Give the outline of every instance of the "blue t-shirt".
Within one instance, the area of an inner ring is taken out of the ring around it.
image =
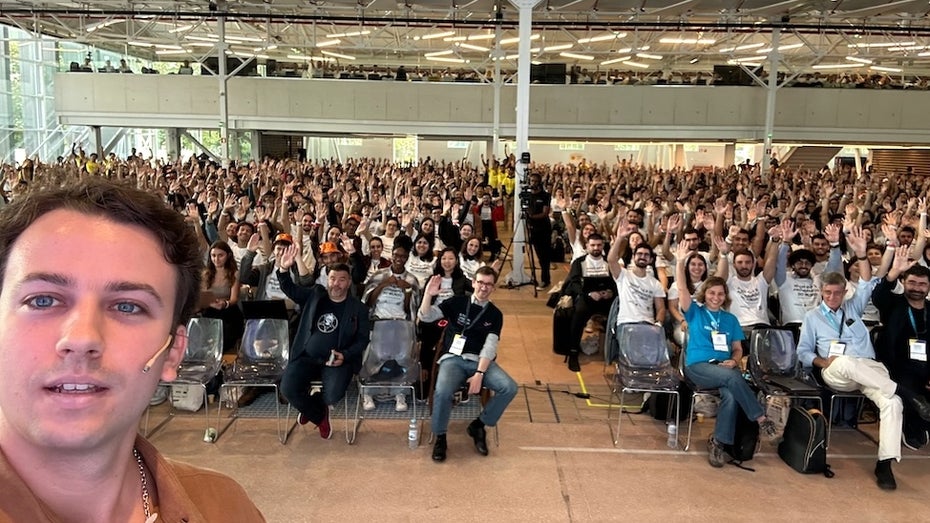
[[[734,341],[742,341],[744,337],[742,329],[736,316],[726,310],[708,311],[703,304],[692,301],[684,317],[688,324],[688,344],[686,350],[686,367],[695,363],[706,362],[712,359],[723,360],[729,359],[731,353],[729,349]],[[712,340],[712,331],[726,334],[728,351],[715,351]]]

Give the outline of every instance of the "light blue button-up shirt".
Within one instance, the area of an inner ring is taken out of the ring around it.
[[[830,345],[834,342],[845,343],[845,355],[873,359],[875,355],[868,329],[862,320],[862,313],[871,296],[872,291],[878,281],[877,277],[867,281],[860,280],[853,296],[845,300],[837,311],[832,311],[823,303],[806,313],[802,326],[797,350],[799,359],[806,368],[812,366],[815,357],[828,358]]]

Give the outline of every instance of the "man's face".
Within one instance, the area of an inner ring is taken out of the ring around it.
[[[641,226],[643,222],[643,218],[637,212],[633,211],[628,211],[626,217],[628,222],[637,226]]]
[[[930,279],[922,276],[908,275],[903,282],[905,297],[910,300],[919,301],[923,301],[927,296],[930,289]]]
[[[338,271],[330,271],[327,276],[328,280],[328,294],[331,300],[337,302],[343,301],[347,296],[349,287],[351,286],[351,278],[349,273],[345,271],[340,270]]]
[[[338,252],[331,252],[327,253],[321,254],[321,260],[324,266],[328,267],[339,262],[340,261],[340,257]]]
[[[172,325],[176,298],[177,270],[165,260],[160,243],[145,230],[68,210],[55,210],[36,220],[15,242],[10,251],[0,294],[0,439],[5,452],[17,452],[17,448],[30,445],[82,453],[105,444],[124,444],[134,438],[141,413],[145,410],[159,380],[172,381],[186,346],[185,328]],[[162,348],[170,334],[176,335],[171,349],[156,362],[151,373],[141,372],[147,361]]]
[[[870,264],[874,266],[880,266],[881,264],[883,253],[879,248],[868,248],[867,251],[867,256]]]
[[[696,251],[698,248],[700,240],[698,233],[690,232],[685,234],[683,239],[689,251]]]
[[[474,282],[474,297],[480,301],[487,301],[494,290],[495,286],[493,276],[484,274],[476,274]]]
[[[914,239],[914,235],[911,231],[907,230],[902,230],[898,232],[898,240],[901,245],[911,245]]]
[[[231,222],[226,225],[225,231],[228,238],[234,238],[234,237],[238,240],[237,230],[238,226],[235,222]]]
[[[237,242],[244,245],[248,242],[252,234],[254,234],[254,230],[252,226],[247,224],[243,224],[238,226],[237,233]]]
[[[746,279],[752,276],[755,263],[752,256],[744,254],[737,256],[734,260],[734,267],[739,278]]]
[[[731,246],[732,250],[741,250],[748,249],[750,244],[749,237],[748,233],[742,232],[738,232],[732,236],[731,241]]]
[[[313,228],[314,219],[309,215],[304,215],[301,220],[301,227],[304,232],[312,232]]]
[[[633,261],[637,268],[646,268],[652,261],[652,256],[651,252],[647,249],[635,249],[633,256]]]
[[[792,266],[792,270],[798,277],[803,278],[807,278],[810,274],[812,266],[811,262],[806,259],[798,259]]]
[[[603,253],[603,241],[599,239],[594,240],[588,240],[587,245],[587,249],[588,255],[597,258],[601,257]]]
[[[838,284],[830,284],[828,285],[824,285],[821,290],[821,295],[824,303],[832,310],[837,310],[842,304],[846,291],[845,286]]]
[[[826,239],[822,238],[817,238],[812,241],[811,245],[811,249],[817,257],[821,257],[827,255],[829,251],[829,243]]]

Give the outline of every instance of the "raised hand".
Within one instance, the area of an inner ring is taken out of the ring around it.
[[[356,250],[354,242],[345,232],[340,237],[342,247],[345,252],[350,255],[355,254]]]
[[[260,242],[260,235],[257,233],[253,233],[250,237],[247,246],[247,250],[254,252],[257,252]]]
[[[299,253],[299,249],[295,243],[291,243],[284,251],[281,258],[278,262],[279,267],[286,270],[292,267]]]
[[[715,246],[721,255],[724,256],[728,254],[730,247],[723,237],[716,235],[712,235],[712,241]]]
[[[839,242],[840,236],[840,226],[831,223],[826,226],[824,230],[824,235],[828,242],[832,243],[831,244]]]
[[[846,239],[847,243],[856,255],[857,257],[864,256],[866,252],[866,238],[862,231],[862,227],[853,227]]]
[[[425,289],[425,295],[430,297],[438,295],[441,289],[442,277],[438,275],[433,275],[430,279]]]

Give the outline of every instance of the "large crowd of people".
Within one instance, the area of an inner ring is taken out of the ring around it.
[[[672,348],[682,352],[684,375],[699,385],[719,387],[723,397],[716,429],[708,444],[711,465],[722,466],[737,408],[759,423],[762,435],[773,436],[772,426],[740,377],[752,329],[781,324],[795,331],[800,359],[822,385],[839,391],[860,390],[879,407],[882,427],[876,477],[881,488],[896,487],[890,464],[901,457],[901,442],[914,449],[928,444],[930,377],[926,348],[926,298],[930,281],[926,195],[930,179],[909,175],[856,172],[850,168],[791,171],[746,164],[709,169],[662,169],[618,159],[610,163],[531,164],[527,208],[531,246],[540,262],[539,287],[561,295],[573,311],[567,361],[572,372],[580,369],[579,338],[588,319],[620,302],[618,323],[657,322],[667,329]],[[32,191],[95,176],[121,181],[155,194],[183,215],[200,240],[204,257],[203,314],[222,318],[230,340],[242,334],[237,303],[243,300],[284,300],[298,341],[308,346],[301,366],[360,365],[359,337],[313,338],[345,322],[324,322],[306,311],[322,307],[329,318],[346,319],[346,308],[366,307],[368,320],[399,319],[420,323],[422,384],[432,383],[451,402],[455,387],[468,378],[471,393],[481,389],[479,374],[502,398],[468,428],[478,450],[485,455],[484,425],[494,425],[516,387],[494,362],[500,330],[494,313],[477,333],[468,318],[484,308],[502,263],[498,226],[508,227],[514,203],[514,156],[480,162],[424,160],[401,164],[373,158],[307,161],[267,159],[222,167],[200,158],[164,162],[139,156],[98,158],[77,150],[51,164],[34,160],[3,168],[3,200],[15,201]],[[328,384],[333,389],[314,399],[293,397],[295,391],[305,395],[304,380],[284,391],[293,404],[309,404],[300,421],[317,423],[324,438],[330,434],[325,407],[342,398],[348,381],[343,375]],[[375,408],[377,400],[392,399],[397,410],[407,409],[404,394],[388,389],[385,398],[364,397],[365,409]],[[550,264],[570,261],[568,276],[562,283],[550,281]],[[445,459],[445,437],[432,456],[438,461]],[[869,333],[881,324],[894,327],[877,332],[875,345]],[[434,432],[445,435],[444,416],[440,417]]]

